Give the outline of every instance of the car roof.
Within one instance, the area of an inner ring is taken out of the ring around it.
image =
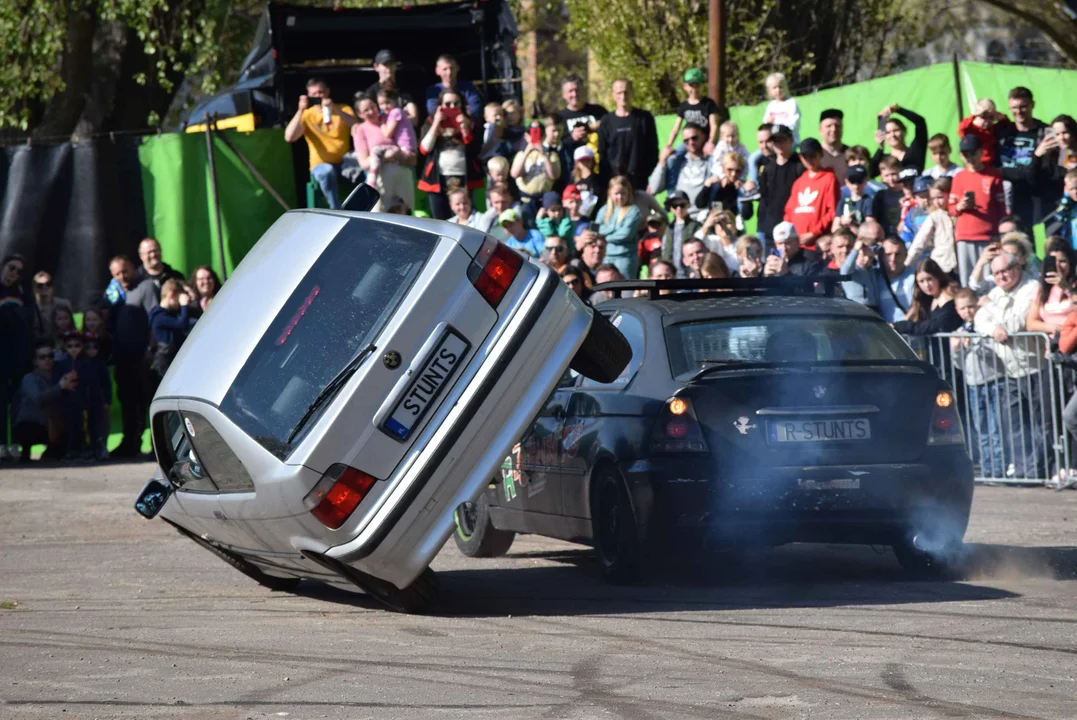
[[[187,397],[219,404],[268,326],[329,244],[348,223],[356,219],[413,228],[455,240],[474,257],[486,235],[476,230],[442,221],[381,213],[374,214],[347,211],[295,210],[282,215],[251,250],[214,299],[210,310],[198,320],[158,389],[157,397]],[[197,346],[197,358],[184,362],[187,349]]]
[[[667,296],[654,299],[638,297],[609,300],[597,306],[603,309],[608,308],[630,309],[648,315],[660,314],[663,325],[668,325],[703,319],[737,317],[756,315],[830,315],[862,318],[868,320],[882,320],[878,314],[860,303],[844,298],[810,294],[777,295],[734,292],[715,293],[685,293],[672,300]]]

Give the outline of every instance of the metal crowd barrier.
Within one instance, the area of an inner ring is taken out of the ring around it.
[[[953,387],[963,421],[967,449],[975,465],[977,482],[1040,485],[1073,467],[1070,438],[1062,420],[1062,409],[1072,393],[1072,372],[1050,358],[1050,338],[1044,333],[1012,333],[1005,344],[972,332],[956,332],[927,336],[905,336],[906,341],[920,357],[934,365],[940,376]]]

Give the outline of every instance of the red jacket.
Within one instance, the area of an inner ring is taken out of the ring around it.
[[[994,128],[982,128],[975,125],[973,121],[977,118],[973,115],[965,118],[959,123],[958,133],[959,137],[964,137],[967,135],[974,135],[978,137],[983,151],[982,160],[985,166],[994,166],[996,159],[996,141]]]
[[[1077,347],[1077,312],[1070,312],[1065,321],[1061,330],[1058,344],[1060,353],[1068,354],[1073,354]]]
[[[830,168],[822,168],[812,177],[809,171],[803,172],[794,182],[785,207],[784,220],[792,223],[796,228],[798,235],[812,234],[817,237],[829,232],[837,211],[840,194],[840,188],[835,173]],[[814,248],[814,242],[810,241],[806,246]]]
[[[1006,213],[1002,176],[996,168],[985,167],[981,173],[967,168],[958,172],[953,178],[949,204],[950,214],[956,218],[955,229],[955,240],[960,241],[988,241],[997,230],[1000,221]],[[958,213],[955,208],[968,191],[975,193],[976,209]]]

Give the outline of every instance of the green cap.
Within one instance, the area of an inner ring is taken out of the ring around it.
[[[684,82],[690,84],[701,84],[705,82],[706,78],[703,70],[697,67],[693,67],[688,69],[684,74],[683,79]]]
[[[514,208],[509,208],[501,213],[498,218],[498,224],[501,225],[507,223],[512,223],[520,220],[521,218],[519,212]]]

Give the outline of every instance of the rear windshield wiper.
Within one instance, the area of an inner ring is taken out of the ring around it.
[[[692,383],[709,374],[722,372],[731,368],[741,369],[780,368],[798,371],[822,371],[840,367],[876,366],[885,367],[916,367],[922,370],[934,371],[934,367],[922,360],[900,359],[870,359],[791,361],[760,361],[714,360],[705,359],[695,361],[705,366],[691,376],[687,382]]]
[[[757,362],[752,362],[739,360],[725,359],[702,359],[695,362],[705,366],[691,376],[687,382],[691,383],[708,374],[722,371],[734,366],[738,369],[749,368],[771,365],[773,363]]]
[[[322,406],[333,398],[357,370],[365,359],[375,350],[375,344],[371,343],[361,350],[326,386],[308,407],[286,440],[286,444],[290,445],[306,424]]]

